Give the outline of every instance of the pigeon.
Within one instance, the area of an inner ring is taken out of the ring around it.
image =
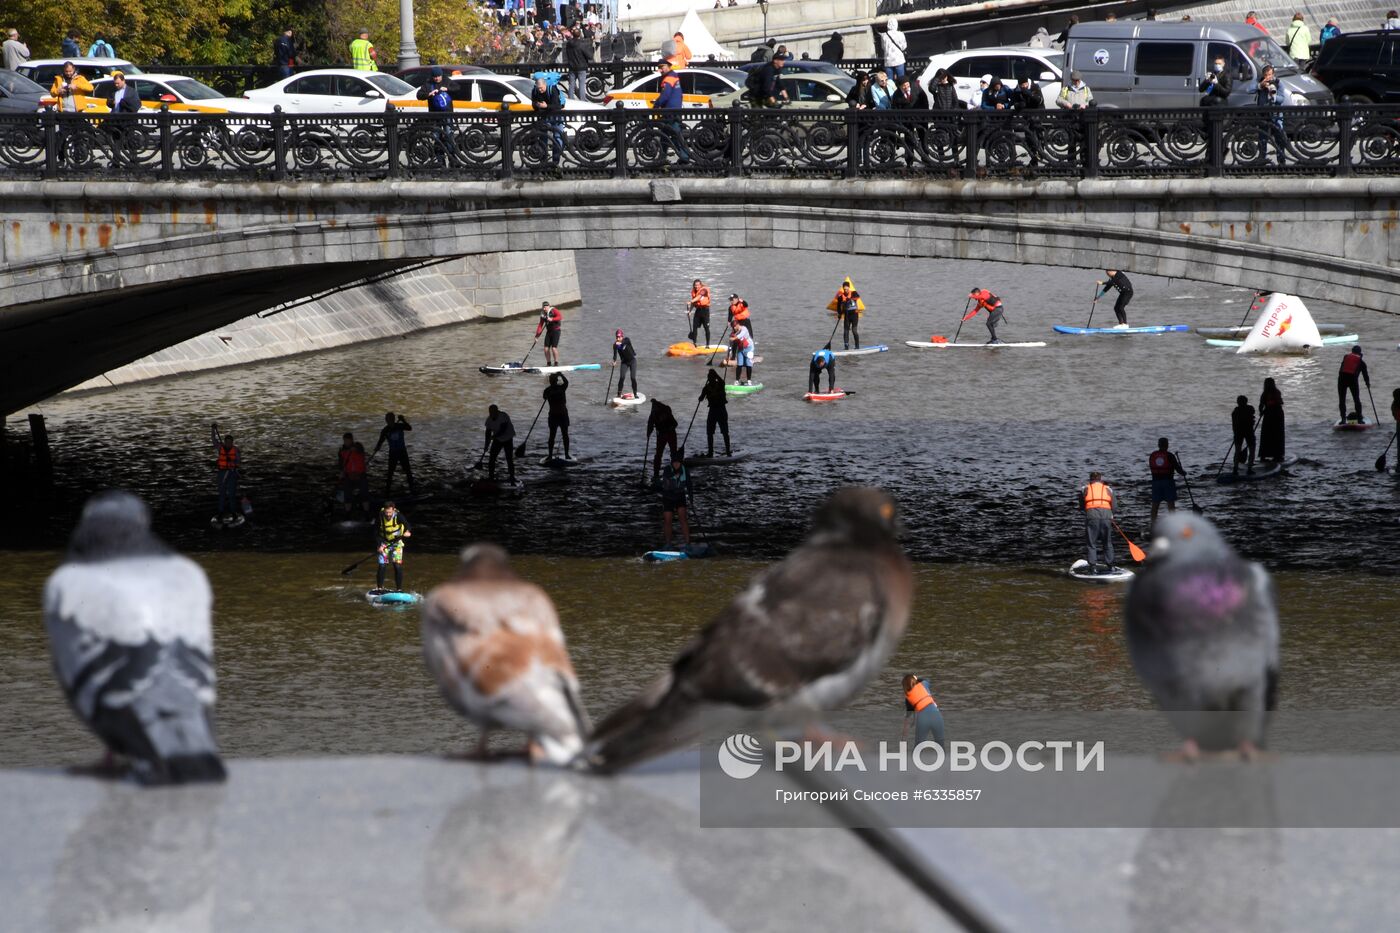
[[[586,761],[594,770],[610,774],[694,739],[706,728],[735,724],[747,718],[769,725],[840,706],[858,694],[885,663],[906,629],[913,595],[912,569],[897,537],[896,505],[882,490],[852,486],[837,491],[818,509],[810,536],[784,560],[760,574],[682,650],[669,671],[604,721],[591,738]]]
[[[220,781],[226,777],[210,716],[216,699],[211,622],[212,593],[205,573],[192,561],[174,552],[151,532],[149,511],[140,499],[122,490],[96,494],[85,503],[65,559],[45,583],[43,609],[56,675],[76,715],[96,733],[111,753],[126,759],[137,782],[149,785]]]
[[[1131,660],[1140,678],[1184,739],[1181,757],[1192,760],[1202,752],[1237,751],[1250,758],[1263,743],[1268,713],[1278,707],[1280,632],[1272,583],[1262,566],[1239,557],[1207,519],[1185,512],[1173,512],[1158,523],[1146,567],[1133,579],[1125,604],[1125,634]]]
[[[421,627],[425,662],[450,706],[481,728],[479,752],[484,756],[490,730],[506,728],[519,730],[527,734],[529,760],[566,767],[581,754],[590,726],[555,608],[543,589],[520,579],[510,566],[505,550],[483,543],[463,550],[457,575],[430,592],[423,606]]]

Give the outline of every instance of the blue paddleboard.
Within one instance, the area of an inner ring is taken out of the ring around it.
[[[366,592],[365,597],[367,601],[374,605],[410,605],[420,602],[420,596],[413,592],[381,590],[376,588]]]
[[[704,543],[690,545],[681,550],[655,550],[646,552],[643,556],[644,560],[650,562],[666,562],[690,559],[697,559],[711,556],[712,552],[710,546]]]
[[[1144,334],[1159,334],[1181,332],[1186,332],[1191,329],[1190,325],[1180,324],[1135,326],[1126,328],[1100,327],[1081,327],[1057,324],[1053,326],[1053,330],[1058,333],[1076,335],[1121,335]]]

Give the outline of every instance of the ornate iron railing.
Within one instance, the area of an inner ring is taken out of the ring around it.
[[[500,179],[517,177],[612,178],[666,174],[738,177],[853,177],[1053,178],[1400,175],[1400,106],[1333,107],[992,112],[741,109],[671,111],[606,110],[574,111],[544,119],[526,112],[482,111],[440,115],[400,110],[368,115],[208,115],[165,111],[126,115],[0,114],[0,178],[378,179],[383,178]]]

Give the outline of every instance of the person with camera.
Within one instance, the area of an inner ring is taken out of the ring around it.
[[[1225,69],[1225,61],[1223,57],[1217,56],[1214,61],[1210,72],[1200,82],[1198,89],[1203,96],[1200,101],[1201,107],[1222,106],[1227,106],[1232,89],[1232,78]]]
[[[1255,104],[1260,107],[1275,108],[1287,107],[1293,104],[1292,95],[1286,87],[1279,83],[1272,66],[1265,66],[1263,70],[1255,92]],[[1281,166],[1285,165],[1285,152],[1288,143],[1284,128],[1284,116],[1281,110],[1275,109],[1265,117],[1268,126],[1261,129],[1259,135],[1259,161],[1267,161],[1269,137],[1273,138],[1277,165]]]

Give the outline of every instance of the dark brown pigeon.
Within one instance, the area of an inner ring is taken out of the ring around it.
[[[754,715],[766,721],[838,707],[853,698],[883,666],[902,636],[908,621],[913,589],[911,566],[898,540],[894,502],[883,492],[872,488],[845,488],[835,493],[818,511],[810,537],[783,561],[762,573],[681,652],[669,671],[599,726],[589,744],[588,761],[597,771],[614,772],[696,738],[704,728]]]

